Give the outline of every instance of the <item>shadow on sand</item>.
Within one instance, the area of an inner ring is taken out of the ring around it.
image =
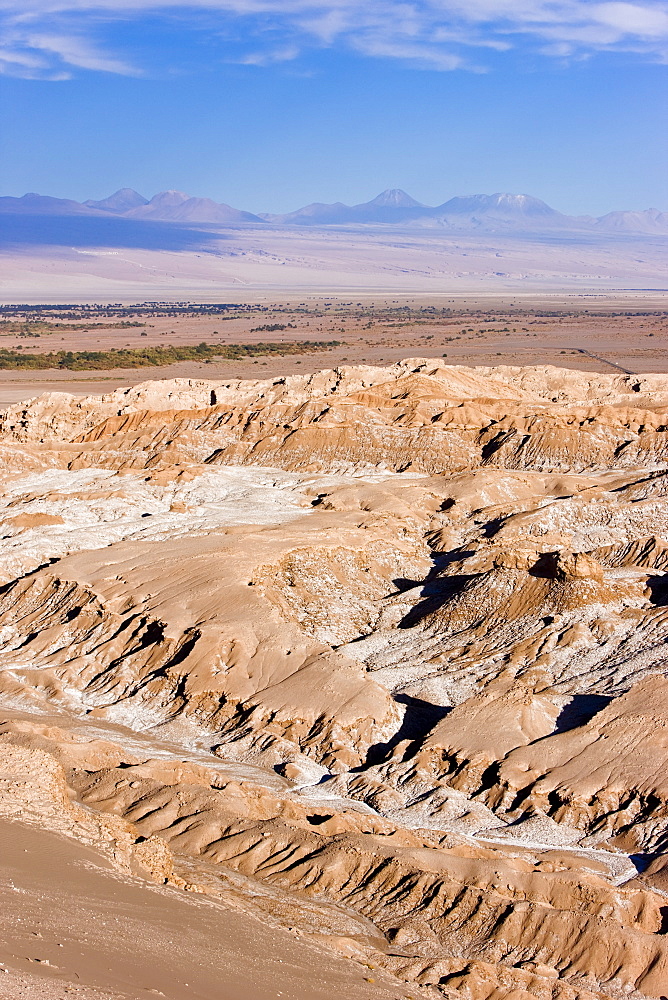
[[[33,247],[100,248],[106,247],[166,251],[187,251],[216,252],[216,245],[228,237],[222,229],[205,226],[198,228],[173,223],[98,216],[65,216],[16,213],[1,213],[0,218],[0,250],[26,250]]]

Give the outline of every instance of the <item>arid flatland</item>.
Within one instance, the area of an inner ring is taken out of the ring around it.
[[[75,307],[0,307],[0,351],[22,353],[139,351],[147,349],[219,344],[224,350],[235,344],[254,347],[264,340],[291,346],[307,341],[340,342],[338,346],[293,354],[276,354],[238,360],[181,361],[164,367],[107,369],[76,371],[66,369],[37,371],[0,369],[0,403],[16,402],[54,387],[77,394],[103,392],[150,378],[259,378],[307,372],[341,364],[391,364],[409,355],[445,358],[447,364],[482,365],[517,365],[550,364],[585,371],[614,372],[616,365],[637,373],[666,371],[668,362],[668,301],[663,295],[649,294],[619,295],[484,298],[472,299],[445,297],[395,299],[318,297],[305,294],[301,300],[232,302],[222,308],[204,303],[120,305],[116,310]]]

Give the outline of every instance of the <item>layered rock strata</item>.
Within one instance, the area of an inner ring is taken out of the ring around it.
[[[52,790],[26,807],[14,801],[24,779],[0,787],[0,806],[31,822],[49,822],[68,835],[123,842],[119,864],[213,892],[231,891],[316,940],[384,969],[418,996],[470,1000],[585,1000],[668,995],[665,858],[668,830],[668,580],[668,379],[664,376],[600,376],[545,368],[464,369],[418,359],[385,369],[353,368],[264,382],[164,382],[81,400],[56,393],[7,409],[0,419],[1,496],[0,611],[0,762],[8,769],[45,768]]]

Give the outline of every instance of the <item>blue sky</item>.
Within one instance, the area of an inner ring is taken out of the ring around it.
[[[385,187],[402,187],[424,203],[437,204],[454,195],[503,190],[534,194],[565,212],[601,214],[615,208],[668,208],[667,84],[668,9],[665,3],[568,0],[211,0],[188,4],[149,0],[0,0],[0,191],[18,195],[30,190],[78,199],[102,197],[125,185],[148,195],[172,187],[255,211],[286,211],[315,200],[367,201]]]

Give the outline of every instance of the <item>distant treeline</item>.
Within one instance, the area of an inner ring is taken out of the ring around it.
[[[88,370],[105,370],[117,368],[132,368],[168,365],[183,361],[242,360],[251,357],[266,355],[294,355],[326,350],[341,345],[339,340],[325,341],[302,341],[291,343],[267,342],[263,343],[214,345],[203,342],[195,346],[162,346],[104,351],[58,352],[33,354],[18,350],[0,349],[0,369],[42,370],[47,369]]]
[[[198,303],[180,302],[172,303],[155,301],[126,305],[121,303],[93,304],[6,304],[0,305],[0,316],[14,317],[18,316],[33,319],[45,316],[73,320],[84,320],[94,317],[109,317],[125,318],[139,316],[162,317],[173,317],[184,316],[188,318],[195,318],[205,316],[214,316],[225,319],[229,313],[242,315],[282,310],[280,306],[271,307],[266,304],[212,303]]]
[[[50,322],[40,320],[24,321],[0,320],[0,335],[7,335],[18,334],[19,336],[38,337],[43,334],[66,331],[73,332],[86,332],[99,329],[125,329],[145,327],[145,323],[133,321],[90,323],[85,323],[75,326],[70,323]]]
[[[276,323],[271,324],[266,324],[251,328],[251,332],[273,332],[296,328],[296,324],[290,323],[286,324]]]

